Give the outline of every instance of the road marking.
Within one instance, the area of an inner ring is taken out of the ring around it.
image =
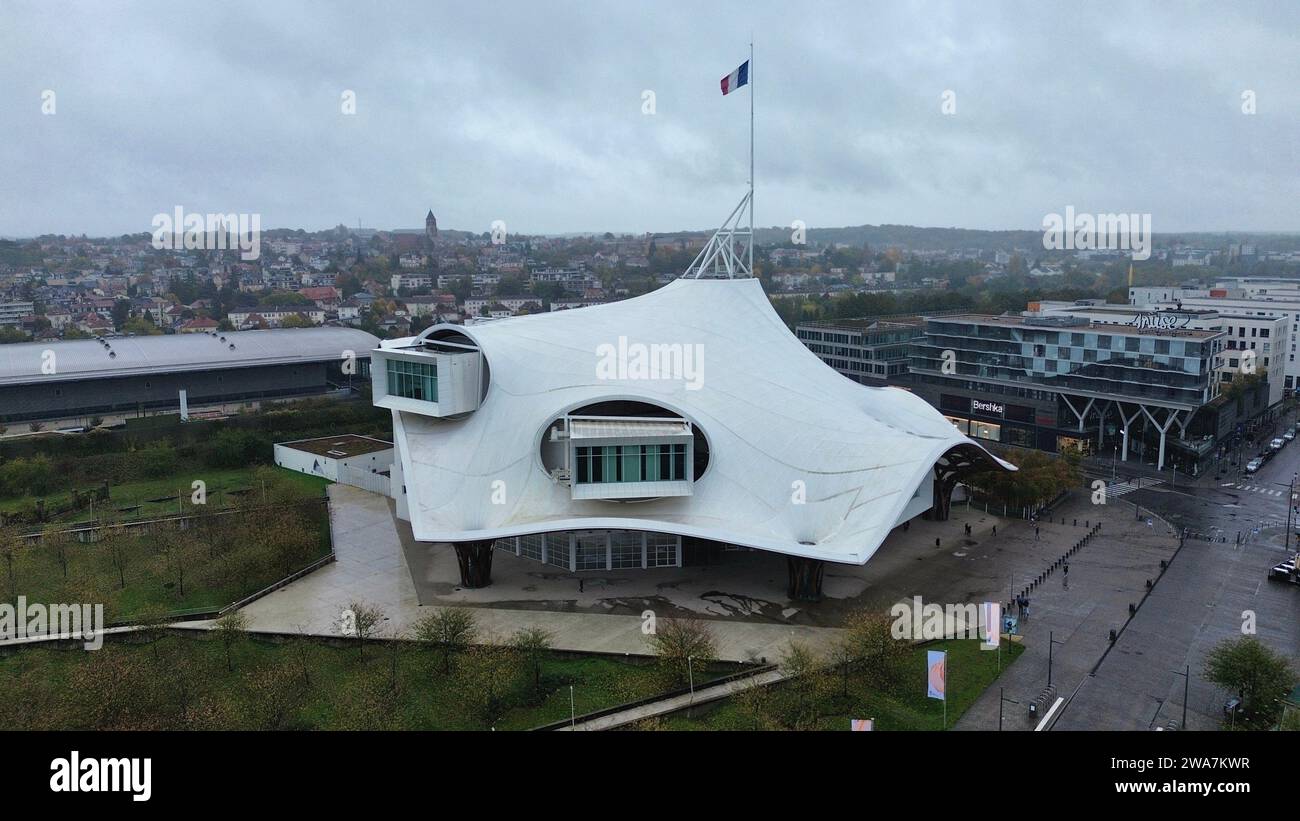
[[[1064,697],[1058,697],[1049,711],[1044,716],[1035,729],[1035,732],[1042,731],[1046,725],[1064,701]]]

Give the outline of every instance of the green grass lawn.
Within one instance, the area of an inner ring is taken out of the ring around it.
[[[838,674],[829,677],[825,692],[820,699],[816,730],[848,730],[851,718],[873,718],[876,730],[940,730],[944,728],[944,705],[942,701],[926,698],[926,650],[946,650],[948,686],[947,727],[951,727],[999,675],[998,651],[981,650],[979,640],[953,640],[935,643],[914,649],[899,693],[884,693],[871,688],[856,675],[850,674],[846,696]],[[697,711],[691,719],[680,713],[663,722],[667,730],[746,730],[754,728],[754,721],[732,700],[728,699],[705,711]],[[1001,666],[1009,665],[1024,649],[1021,645],[1003,642]]]
[[[204,481],[208,509],[222,509],[238,504],[241,497],[230,492],[249,489],[254,492],[242,496],[254,503],[261,492],[260,482],[254,480],[259,467],[251,466],[237,469],[219,469],[197,468],[179,471],[168,477],[135,481],[110,485],[110,498],[107,502],[95,501],[94,517],[101,521],[117,521],[174,515],[183,512],[192,512],[193,481]],[[322,496],[329,480],[284,470],[277,472],[302,490],[304,495]],[[30,497],[0,498],[0,512],[10,512],[32,507],[35,500]],[[50,517],[52,522],[79,522],[91,519],[90,507]],[[56,510],[68,504],[72,497],[71,490],[45,496],[47,510]],[[84,493],[93,490],[96,484],[77,488]],[[178,501],[174,497],[167,501],[149,501],[179,496],[183,497]],[[122,510],[140,505],[138,510]]]
[[[614,659],[549,655],[544,660],[540,697],[533,694],[531,671],[525,662],[509,655],[480,666],[467,655],[457,656],[456,670],[446,675],[438,651],[407,644],[396,657],[396,687],[392,673],[393,654],[382,645],[369,644],[362,660],[355,646],[336,646],[307,639],[279,643],[250,638],[233,648],[233,671],[227,669],[224,648],[214,636],[169,635],[152,644],[110,640],[98,651],[28,647],[0,654],[0,729],[399,729],[448,730],[527,729],[569,717],[571,684],[578,715],[663,692],[663,679],[656,668]],[[502,691],[500,702],[487,707],[477,696],[489,677]]]

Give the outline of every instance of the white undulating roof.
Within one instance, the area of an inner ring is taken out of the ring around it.
[[[621,528],[683,534],[818,559],[861,564],[873,555],[918,489],[929,495],[933,464],[953,447],[979,448],[926,402],[902,389],[863,387],[833,371],[797,340],[777,316],[756,279],[678,280],[643,297],[572,311],[532,315],[475,326],[434,326],[458,330],[480,345],[490,371],[490,384],[481,407],[460,419],[438,419],[405,412],[394,413],[414,536],[424,541],[464,541],[568,529]],[[570,488],[553,480],[541,465],[540,444],[551,421],[593,402],[616,399],[648,401],[671,409],[703,431],[710,448],[709,465],[689,496],[624,503],[573,499]],[[696,390],[682,379],[622,379],[597,376],[602,354],[620,345],[695,344],[703,357]],[[412,340],[392,340],[383,345],[398,347]]]
[[[247,367],[342,359],[345,351],[352,351],[359,357],[366,358],[379,341],[373,335],[357,329],[330,327],[226,332],[213,336],[206,333],[106,338],[109,349],[95,339],[24,343],[0,345],[0,385],[38,383],[215,369]],[[46,359],[45,350],[54,352],[54,373],[42,372]]]

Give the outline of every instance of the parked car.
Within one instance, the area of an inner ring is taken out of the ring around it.
[[[1263,460],[1259,458],[1255,458],[1246,464],[1246,472],[1252,474],[1256,472],[1263,464]]]
[[[1279,438],[1274,438],[1270,443],[1269,447],[1274,451],[1278,451],[1286,444],[1286,440]]]
[[[1282,438],[1287,442],[1290,442],[1294,440],[1296,436],[1295,430],[1289,430],[1285,433],[1284,433]]]

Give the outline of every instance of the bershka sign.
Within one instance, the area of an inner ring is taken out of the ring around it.
[[[970,404],[970,409],[971,413],[1003,417],[1005,410],[1005,406],[1001,403],[976,399],[972,398]]]

